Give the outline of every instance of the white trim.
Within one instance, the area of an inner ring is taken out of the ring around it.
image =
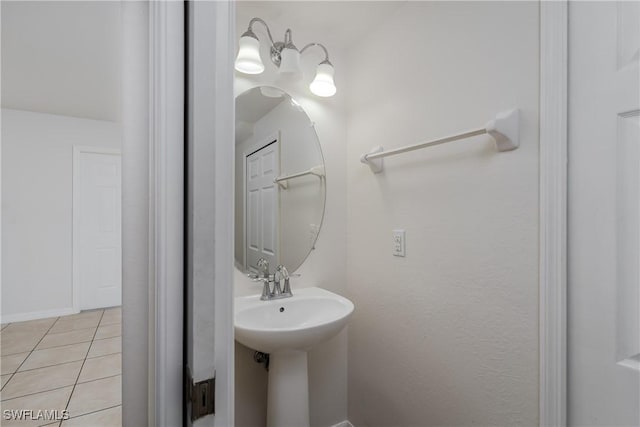
[[[540,378],[539,412],[541,426],[559,427],[566,425],[566,341],[567,335],[566,331],[567,227],[567,91],[568,45],[568,1],[541,1],[540,12],[540,254],[539,286],[540,310],[539,314]]]
[[[79,225],[77,215],[80,209],[80,154],[85,153],[98,154],[117,155],[121,157],[122,151],[119,149],[74,145],[73,148],[72,173],[72,310],[76,313],[81,312],[80,301],[79,255]]]
[[[235,29],[234,2],[228,1],[188,2],[189,55],[188,84],[188,149],[189,161],[188,178],[189,193],[188,208],[187,311],[187,363],[195,382],[215,375],[216,414],[205,416],[192,423],[188,414],[187,425],[201,427],[234,426],[234,348],[233,325],[233,266],[234,252],[233,231],[235,146],[234,141],[234,106],[233,85],[234,81]]]
[[[72,307],[70,308],[54,309],[39,311],[23,313],[19,313],[6,315],[2,315],[1,324],[27,321],[47,318],[64,316],[79,313]]]
[[[216,15],[214,24],[216,60],[214,77],[216,90],[215,103],[215,132],[214,136],[215,152],[215,162],[214,166],[216,187],[215,220],[215,255],[214,259],[215,271],[214,277],[215,291],[215,348],[214,352],[216,368],[216,413],[214,419],[214,427],[234,426],[235,410],[234,387],[234,351],[233,302],[234,240],[234,179],[235,147],[234,140],[235,128],[234,77],[235,43],[236,39],[235,24],[235,2],[229,1],[215,1]]]
[[[346,420],[341,422],[340,422],[331,426],[332,427],[355,427],[350,421]]]
[[[156,425],[151,418],[155,411],[153,389],[153,351],[149,311],[151,290],[150,269],[152,258],[150,252],[149,203],[150,185],[149,166],[150,162],[149,125],[149,76],[150,72],[149,53],[149,2],[123,1],[122,6],[121,116],[122,120],[122,200],[123,290],[122,313],[122,416],[126,426],[139,426]]]
[[[183,355],[183,278],[184,139],[184,2],[150,2],[150,98],[149,102],[150,136],[150,218],[150,282],[153,288],[151,298],[149,336],[156,338],[152,344],[155,352],[153,359],[154,378],[152,395],[155,399],[155,412],[150,415],[150,425],[169,426],[182,425]]]

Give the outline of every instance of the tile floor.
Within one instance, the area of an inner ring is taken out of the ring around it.
[[[0,333],[1,407],[0,426],[52,426],[69,427],[73,426],[108,427],[121,426],[121,309],[117,307],[103,310],[91,310],[68,316],[7,324],[2,325]],[[31,420],[7,420],[4,416],[7,410],[54,410],[61,411],[67,409],[70,419],[61,421]]]

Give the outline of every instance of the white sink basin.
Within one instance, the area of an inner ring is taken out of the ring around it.
[[[353,303],[349,299],[320,288],[313,287],[294,289],[293,297],[269,301],[261,301],[259,295],[235,298],[235,339],[246,346],[267,353],[273,353],[293,350],[302,351],[307,351],[317,344],[334,336],[342,330],[347,323],[354,309]]]

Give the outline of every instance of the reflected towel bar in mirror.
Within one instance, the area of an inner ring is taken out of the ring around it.
[[[319,165],[313,167],[306,171],[294,174],[278,177],[274,179],[274,183],[278,183],[282,188],[286,189],[288,186],[287,180],[309,175],[313,175],[317,176],[321,178],[325,176],[325,169],[324,165]]]
[[[494,140],[498,151],[510,151],[519,147],[519,109],[513,109],[498,114],[495,119],[488,122],[483,128],[462,133],[447,137],[386,151],[384,151],[382,146],[377,146],[370,152],[361,156],[361,162],[369,165],[370,169],[375,173],[383,172],[383,158],[389,156],[403,153],[458,140],[475,136],[486,134],[490,135]]]

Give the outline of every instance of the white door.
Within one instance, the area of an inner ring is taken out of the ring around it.
[[[640,426],[640,278],[639,274],[640,246],[640,75],[639,67],[640,44],[640,2],[569,2],[569,144],[568,329],[568,424],[574,426]]]
[[[74,288],[79,295],[79,309],[84,310],[121,305],[121,157],[119,151],[114,151],[89,148],[85,149],[76,147],[74,159],[74,210],[73,214],[74,228]]]
[[[245,208],[246,216],[245,229],[246,267],[253,271],[257,271],[257,263],[260,258],[265,258],[273,268],[278,264],[278,233],[277,229],[278,217],[278,188],[274,181],[279,172],[279,154],[278,141],[274,140],[267,145],[246,156],[246,203]]]

